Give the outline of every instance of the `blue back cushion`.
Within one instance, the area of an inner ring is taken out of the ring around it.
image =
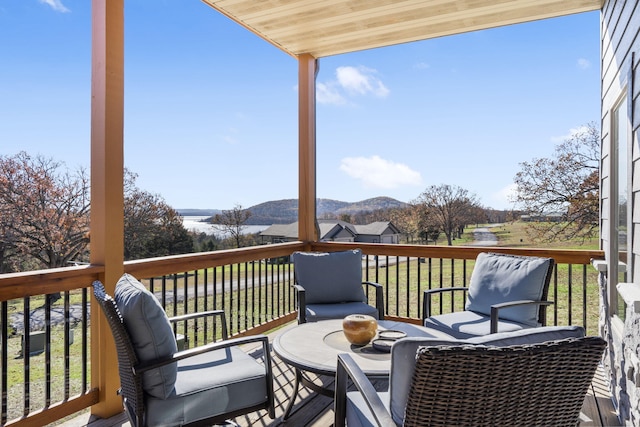
[[[125,273],[117,283],[114,297],[124,321],[125,328],[129,334],[139,362],[145,362],[173,355],[177,350],[177,344],[169,321],[162,307],[154,295],[147,290],[141,283],[132,276]],[[150,395],[160,399],[165,399],[173,393],[177,374],[177,364],[173,363],[163,367],[145,372],[143,376],[143,389]]]
[[[552,259],[547,258],[516,256],[492,253],[479,253],[470,280],[466,309],[490,316],[491,305],[504,302],[522,300],[534,300],[539,301],[542,297],[546,275]],[[532,326],[538,326],[538,315],[539,307],[535,305],[529,305],[500,310],[499,314],[501,318]]]
[[[324,252],[295,252],[292,256],[297,283],[306,290],[306,304],[315,304],[365,301],[365,295],[362,285],[362,253],[360,249],[328,253]]]

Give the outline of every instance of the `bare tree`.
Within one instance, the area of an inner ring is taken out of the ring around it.
[[[67,266],[69,262],[86,257],[89,240],[89,210],[90,204],[88,175],[82,168],[72,173],[61,170],[62,164],[40,155],[33,157],[23,151],[14,156],[0,157],[0,208],[3,214],[0,220],[0,227],[5,237],[2,242],[10,250],[21,254],[23,259],[27,257],[36,262],[38,267],[51,268]],[[22,266],[30,264],[23,262]]]
[[[236,243],[236,247],[241,247],[243,232],[246,228],[246,222],[251,216],[251,212],[247,210],[243,209],[241,205],[237,204],[231,210],[223,210],[221,214],[216,214],[212,219],[212,223],[215,224],[216,228],[223,233],[230,236]]]
[[[545,241],[563,240],[577,238],[590,238],[597,235],[599,220],[599,180],[600,132],[594,123],[590,123],[557,146],[553,157],[536,159],[521,163],[521,171],[516,174],[514,181],[518,189],[513,201],[532,217],[539,220],[530,223],[530,229],[535,238]],[[545,220],[551,213],[561,215],[562,220],[556,221]]]
[[[480,206],[476,196],[467,190],[457,186],[442,184],[438,186],[434,185],[427,188],[412,204],[417,208],[420,213],[420,227],[423,233],[427,233],[433,235],[439,231],[443,232],[447,238],[448,245],[452,245],[453,238],[460,235],[464,227],[476,221],[476,215]]]

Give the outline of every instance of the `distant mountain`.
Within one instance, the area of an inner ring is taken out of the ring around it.
[[[250,225],[288,224],[298,220],[298,199],[286,199],[284,200],[272,201],[266,202],[247,208],[252,214],[246,224]],[[407,206],[407,204],[389,197],[378,197],[352,203],[328,199],[317,199],[317,204],[316,206],[318,218],[328,214],[333,214],[337,216],[343,214],[352,214],[364,212],[370,212],[383,209],[398,208]]]

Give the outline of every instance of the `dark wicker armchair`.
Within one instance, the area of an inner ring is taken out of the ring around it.
[[[116,300],[107,294],[101,282],[97,281],[93,283],[95,297],[105,316],[111,329],[116,345],[121,388],[118,392],[122,397],[125,410],[133,427],[142,426],[207,426],[223,422],[227,419],[265,408],[272,419],[275,415],[272,370],[269,344],[266,336],[260,335],[227,340],[226,324],[223,312],[219,310],[168,318],[153,295],[133,278],[125,274],[116,287]],[[178,352],[170,322],[185,320],[202,316],[219,316],[222,323],[223,340],[191,349]],[[249,343],[263,343],[264,366],[236,346]]]
[[[582,404],[606,344],[600,337],[579,337],[533,344],[506,346],[473,345],[469,344],[423,346],[418,348],[413,359],[405,357],[394,361],[396,354],[392,353],[391,385],[388,394],[377,393],[348,354],[340,355],[336,374],[335,427],[349,426],[472,426],[508,426],[577,425]],[[348,378],[352,379],[358,391],[346,392]],[[411,377],[394,382],[394,375]]]

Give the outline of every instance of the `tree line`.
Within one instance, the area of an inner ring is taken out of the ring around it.
[[[590,123],[559,145],[551,157],[520,163],[521,170],[513,178],[517,188],[512,201],[521,208],[518,212],[499,211],[481,206],[476,195],[461,187],[445,184],[429,186],[407,207],[344,215],[337,218],[355,224],[364,224],[376,221],[391,221],[401,230],[404,242],[424,244],[437,241],[443,234],[449,246],[471,224],[512,221],[521,212],[540,219],[553,212],[562,212],[562,220],[553,222],[543,220],[530,223],[532,237],[544,241],[592,237],[597,234],[599,218],[599,152],[600,136],[595,124]],[[40,155],[34,156],[21,152],[12,156],[0,156],[0,273],[5,273],[66,266],[89,261],[89,242],[90,182],[85,169],[68,170],[62,163]],[[257,237],[244,235],[243,228],[252,213],[238,205],[212,218],[230,237],[226,239],[189,232],[184,227],[180,215],[161,196],[138,188],[136,184],[137,175],[125,169],[124,204],[124,256],[126,260],[146,258],[259,244]]]

